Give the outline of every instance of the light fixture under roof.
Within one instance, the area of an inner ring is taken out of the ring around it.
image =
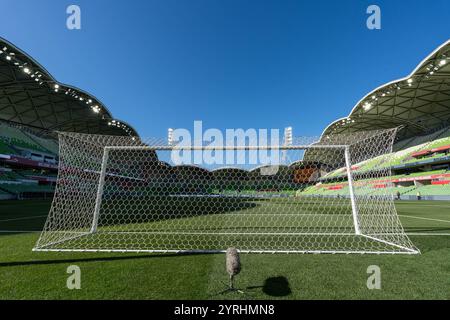
[[[116,120],[109,119],[109,113],[107,109],[100,105],[98,101],[81,91],[75,89],[71,89],[63,85],[59,85],[57,81],[52,79],[52,77],[45,73],[45,70],[40,69],[38,65],[34,64],[33,61],[23,59],[23,54],[20,50],[15,53],[5,47],[0,47],[0,61],[3,57],[5,62],[9,61],[10,67],[14,67],[16,73],[23,73],[19,80],[22,81],[29,79],[27,81],[35,83],[45,87],[50,93],[53,92],[58,93],[61,89],[61,94],[65,94],[69,98],[79,100],[74,102],[82,101],[82,104],[87,103],[87,109],[90,109],[100,117],[103,123],[106,123],[110,126],[114,126],[113,130],[123,130],[122,134],[126,133],[130,135],[135,134],[132,129],[128,128],[128,126]],[[27,77],[23,74],[28,74],[30,78]],[[43,79],[47,79],[44,82]]]
[[[441,65],[442,66],[446,64],[446,60],[445,59],[441,59],[443,60],[440,60],[439,65]]]
[[[408,84],[411,84],[413,81],[412,77],[411,79],[410,77],[407,81]]]

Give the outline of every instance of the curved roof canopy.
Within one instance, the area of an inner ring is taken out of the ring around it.
[[[43,67],[31,57],[6,40],[0,38],[0,120],[5,120],[29,126],[45,131],[51,131],[56,130],[95,134],[124,135],[137,136],[137,132],[129,125],[122,121],[114,119],[108,109],[96,98],[92,95],[75,87],[60,83]]]
[[[417,66],[411,74],[404,78],[387,83],[375,89],[360,100],[354,107],[348,116],[337,120],[330,124],[323,132],[323,136],[337,133],[363,131],[386,128],[403,127],[399,134],[399,139],[429,132],[450,124],[450,39],[435,50]]]

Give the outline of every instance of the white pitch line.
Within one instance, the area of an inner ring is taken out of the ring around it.
[[[441,222],[450,223],[450,221],[448,220],[435,219],[431,218],[418,217],[406,215],[397,215],[400,217],[415,218],[413,219],[428,220],[432,221]]]
[[[419,201],[411,201],[399,200],[401,201],[394,203],[397,204],[401,205],[403,204],[408,205],[413,204],[417,204],[419,203],[421,207],[436,207],[449,208],[450,210],[450,206],[449,205],[445,205],[441,203],[439,203],[439,200],[436,200],[436,203],[430,204],[432,203],[422,203]],[[445,201],[444,201],[442,202],[447,202]]]
[[[435,204],[437,205],[429,204],[420,204],[421,207],[437,207],[446,208],[450,209],[450,206],[444,205],[439,205]],[[403,203],[406,204],[417,204],[417,201],[416,203],[410,202],[412,203]]]
[[[406,233],[407,235],[416,236],[450,236],[450,233],[431,233],[433,232],[427,233],[417,233],[411,232],[413,233]]]
[[[35,219],[45,217],[47,217],[47,215],[42,215],[38,216],[31,216],[27,217],[15,218],[0,220],[0,222],[2,222],[15,221],[20,220]]]

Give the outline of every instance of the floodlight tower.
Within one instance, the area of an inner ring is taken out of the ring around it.
[[[288,146],[292,145],[293,141],[292,131],[292,127],[291,126],[284,128],[284,139],[283,144],[284,146]],[[285,162],[287,157],[287,150],[283,150],[282,153],[282,161]]]
[[[168,145],[171,146],[172,146],[173,142],[173,130],[172,128],[168,128]]]

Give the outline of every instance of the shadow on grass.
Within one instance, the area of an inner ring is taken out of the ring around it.
[[[69,263],[88,262],[116,261],[126,260],[130,260],[145,259],[175,257],[186,256],[203,255],[216,254],[214,253],[207,253],[188,252],[182,253],[153,254],[126,256],[100,257],[71,259],[49,260],[20,261],[6,262],[1,262],[0,267],[22,266],[35,265],[40,265],[63,264]]]
[[[282,297],[290,295],[292,292],[287,278],[283,276],[276,276],[278,277],[273,277],[267,278],[262,286],[253,286],[247,287],[248,290],[257,289],[257,288],[261,288],[263,292],[264,293],[270,296],[277,297]]]
[[[150,196],[134,197],[125,198],[117,197],[113,199],[106,199],[102,201],[101,211],[99,217],[98,226],[111,226],[131,223],[135,224],[140,223],[146,223],[164,220],[169,220],[190,218],[202,216],[218,215],[252,209],[257,207],[262,200],[251,197],[229,196],[231,197],[219,197],[205,196],[197,197],[194,195],[154,195]],[[133,211],[137,203],[140,209]]]
[[[10,230],[6,229],[4,230],[0,230],[0,237],[3,236],[19,235],[30,234],[30,233],[33,234],[33,233],[38,235],[43,231],[41,230],[14,230],[16,229]]]

